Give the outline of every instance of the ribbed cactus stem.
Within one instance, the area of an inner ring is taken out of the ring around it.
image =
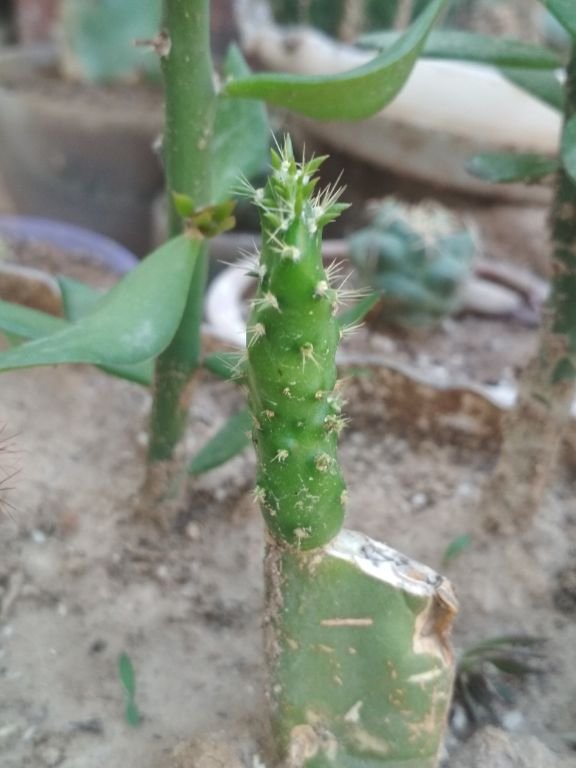
[[[259,461],[256,495],[268,527],[275,538],[303,549],[318,547],[332,539],[341,527],[344,511],[344,484],[336,455],[338,435],[342,427],[341,400],[336,387],[335,354],[341,331],[335,315],[338,293],[332,285],[322,263],[321,240],[323,227],[335,218],[345,206],[337,201],[341,190],[329,189],[319,194],[315,192],[315,174],[322,161],[321,157],[297,164],[288,140],[281,151],[272,155],[272,173],[264,190],[252,190],[252,198],[262,213],[262,252],[260,257],[258,292],[252,304],[247,333],[248,360],[247,377],[254,424],[253,437]]]

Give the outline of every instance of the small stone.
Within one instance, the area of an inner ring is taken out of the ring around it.
[[[198,541],[201,535],[200,526],[195,522],[191,522],[186,526],[185,533],[188,538],[193,541]]]
[[[423,509],[429,505],[429,498],[427,494],[422,492],[417,492],[410,497],[410,502],[414,510],[419,510]]]
[[[169,579],[169,568],[165,565],[161,565],[156,568],[155,573],[156,578],[161,582],[166,583]]]
[[[9,741],[13,737],[20,731],[20,727],[17,723],[13,723],[5,726],[0,727],[0,743]]]
[[[64,757],[62,750],[52,746],[48,746],[41,750],[39,756],[43,763],[50,768],[57,766],[63,761]]]
[[[224,501],[227,495],[227,492],[222,486],[218,487],[214,490],[214,497],[217,502],[221,502]]]
[[[33,542],[37,544],[43,544],[46,542],[47,538],[46,534],[40,529],[33,529],[30,534]]]

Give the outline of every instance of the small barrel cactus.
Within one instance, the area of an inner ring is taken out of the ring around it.
[[[247,329],[247,377],[254,424],[253,437],[259,461],[256,494],[266,521],[274,536],[292,545],[307,549],[322,545],[336,534],[342,524],[344,485],[336,457],[337,438],[343,426],[340,397],[336,389],[335,351],[342,331],[334,314],[339,296],[323,266],[321,252],[322,228],[347,207],[338,201],[341,190],[333,188],[315,195],[315,174],[322,161],[321,157],[297,164],[288,139],[280,153],[272,153],[273,171],[264,189],[252,190],[251,197],[261,212],[263,245],[258,268],[259,285],[252,307]]]
[[[391,199],[377,208],[370,226],[357,232],[348,239],[350,256],[361,283],[382,294],[382,299],[376,311],[378,319],[388,324],[406,327],[432,325],[459,308],[460,288],[471,273],[473,258],[477,248],[473,231],[462,226],[452,214],[438,204],[428,203],[410,207]]]

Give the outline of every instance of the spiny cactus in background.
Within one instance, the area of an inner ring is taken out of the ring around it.
[[[322,228],[347,206],[338,202],[341,190],[333,188],[315,196],[315,173],[324,158],[316,158],[297,164],[288,139],[280,153],[272,152],[273,172],[264,189],[253,190],[251,197],[261,212],[263,246],[258,270],[259,282],[257,294],[252,304],[247,333],[248,363],[247,374],[254,425],[253,436],[260,467],[256,491],[266,522],[275,536],[288,543],[307,549],[324,544],[336,534],[342,524],[344,485],[336,457],[337,438],[344,424],[341,414],[341,400],[336,388],[335,352],[341,332],[335,313],[339,296],[322,264],[321,249]]]
[[[335,353],[342,332],[335,313],[343,291],[331,285],[334,275],[324,269],[321,256],[321,230],[342,211],[339,188],[317,192],[315,174],[323,158],[296,163],[289,140],[272,157],[272,173],[264,189],[246,188],[261,214],[263,246],[256,272],[260,281],[248,321],[246,374],[258,462],[257,495],[269,532],[265,561],[266,590],[265,633],[272,726],[278,761],[290,768],[351,768],[405,765],[414,768],[435,768],[448,711],[453,672],[449,633],[456,605],[449,583],[426,567],[361,534],[340,529],[344,514],[344,485],[336,453],[337,438],[344,425],[336,382]]]
[[[471,273],[473,258],[477,247],[473,232],[459,224],[455,217],[443,207],[432,203],[411,206],[389,199],[375,210],[371,224],[352,235],[348,240],[350,257],[361,283],[382,294],[382,299],[376,310],[378,319],[387,324],[408,327],[433,325],[457,309],[461,286]]]
[[[144,48],[135,45],[135,41],[152,39],[158,33],[161,15],[161,0],[61,0],[61,64],[64,74],[72,78],[98,82],[106,82],[116,80],[133,80],[143,75],[156,77],[160,76],[158,57]]]

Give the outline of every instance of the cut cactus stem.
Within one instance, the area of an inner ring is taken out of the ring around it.
[[[265,563],[267,591],[266,642],[273,730],[282,768],[433,768],[437,765],[450,704],[454,670],[450,633],[457,604],[450,582],[426,567],[357,532],[342,530],[329,544],[313,551],[297,551],[269,542]]]

